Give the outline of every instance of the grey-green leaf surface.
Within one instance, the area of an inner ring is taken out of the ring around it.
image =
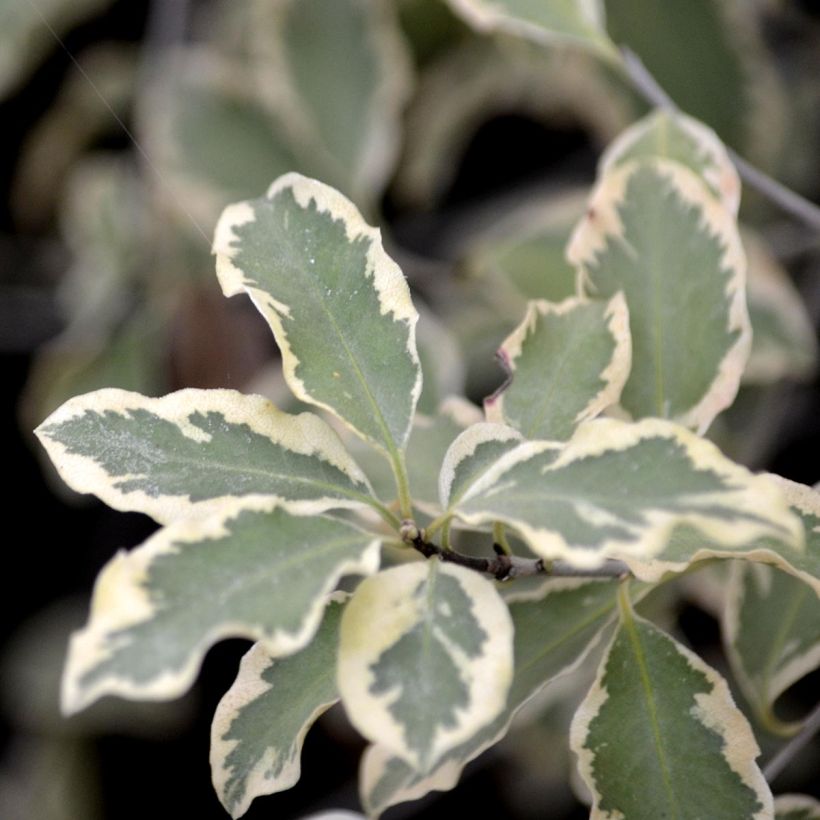
[[[706,535],[689,526],[676,527],[662,550],[649,560],[624,557],[634,575],[647,582],[657,582],[667,572],[680,572],[693,563],[713,558],[742,558],[746,560],[770,564],[798,578],[813,589],[820,597],[820,493],[807,486],[774,475],[762,476],[777,485],[793,513],[799,521],[803,537],[796,544],[775,536],[766,536],[733,545],[718,544]]]
[[[735,219],[690,169],[672,160],[655,159],[628,162],[605,173],[591,197],[587,213],[575,230],[567,255],[578,268],[581,287],[587,295],[605,299],[623,290],[627,302],[632,340],[632,370],[621,397],[622,407],[634,418],[649,416],[665,417],[704,431],[719,411],[732,404],[751,345],[751,333],[745,299],[745,261]]]
[[[366,738],[385,747],[422,774],[430,771],[440,758],[495,719],[504,708],[512,676],[513,627],[507,607],[492,584],[474,571],[433,559],[386,570],[360,583],[346,608],[342,622],[338,674],[339,691],[350,721]]]
[[[509,383],[483,402],[488,420],[506,423],[530,439],[563,440],[569,438],[580,422],[596,416],[609,406],[617,403],[630,371],[631,349],[628,314],[623,296],[618,292],[609,302],[570,299],[558,304],[540,301],[530,303],[524,321],[503,343],[498,354],[509,373]]]
[[[218,225],[214,244],[219,279],[226,296],[247,292],[270,324],[281,350],[286,381],[298,398],[333,412],[366,440],[385,451],[395,461],[408,436],[421,385],[421,374],[415,340],[415,325],[418,317],[402,272],[382,248],[379,231],[367,225],[352,203],[332,188],[294,173],[277,179],[264,198],[232,205],[225,210]]]
[[[328,424],[313,414],[288,415],[260,396],[247,396],[232,390],[182,390],[156,400],[112,387],[72,399],[50,416],[36,431],[63,479],[78,492],[93,493],[117,510],[145,512],[164,524],[195,513],[199,516],[216,510],[227,500],[243,499],[249,503],[275,498],[289,503],[292,509],[306,513],[319,512],[334,507],[359,507],[371,497],[368,482]]]
[[[59,47],[58,37],[79,21],[110,4],[110,0],[39,0],[32,2],[25,0],[4,0],[0,5],[0,97],[5,96],[36,64],[50,49]]]
[[[643,820],[671,817],[687,820],[707,817],[711,820],[764,820],[773,816],[772,795],[755,761],[760,752],[749,724],[733,701],[725,680],[699,657],[646,620],[635,616],[628,605],[623,605],[621,624],[602,662],[593,685],[572,721],[570,743],[579,760],[580,774],[593,795],[592,819],[599,820],[615,817]]]
[[[257,4],[258,16],[254,32],[259,77],[264,90],[283,113],[314,159],[313,164],[322,169],[323,178],[334,183],[359,204],[370,205],[384,184],[399,149],[400,115],[410,89],[409,57],[391,5],[375,0],[284,0],[275,4]]]
[[[662,551],[674,526],[688,523],[712,541],[735,547],[758,537],[776,538],[797,550],[803,546],[801,521],[790,511],[781,488],[767,476],[756,476],[725,458],[715,446],[678,425],[653,418],[632,424],[612,419],[597,419],[582,423],[571,440],[562,446],[552,442],[527,441],[507,450],[491,464],[482,463],[480,475],[450,508],[457,517],[472,525],[501,521],[520,533],[534,551],[546,559],[564,558],[580,566],[598,566],[607,556],[645,561]],[[471,461],[468,430],[451,445],[444,467],[451,459],[466,471]]]
[[[712,130],[702,123],[682,113],[658,109],[628,128],[613,141],[601,157],[598,172],[600,176],[612,168],[632,160],[656,157],[670,159],[684,165],[701,177],[730,213],[736,215],[739,207],[741,188],[740,179],[724,145]]]
[[[810,587],[798,578],[762,564],[737,561],[732,564],[723,620],[724,642],[734,675],[747,699],[766,726],[776,728],[780,722],[774,713],[774,702],[787,688],[820,665],[820,598]]]
[[[807,795],[795,794],[778,795],[774,800],[775,820],[820,820],[820,801]]]
[[[248,76],[235,64],[204,52],[186,51],[178,53],[167,69],[173,77],[156,101],[157,114],[145,123],[150,146],[161,165],[164,179],[173,194],[170,204],[194,215],[205,230],[211,231],[222,209],[232,201],[257,195],[267,182],[288,171],[311,168],[295,147],[292,137],[279,115],[253,92]]]
[[[211,729],[210,763],[214,787],[222,805],[235,818],[244,814],[255,797],[285,790],[296,784],[300,776],[300,755],[305,736],[312,725],[338,698],[336,683],[336,660],[343,601],[332,601],[326,608],[321,625],[313,639],[304,649],[289,657],[276,659],[269,654],[262,643],[256,643],[242,659],[238,676],[217,707]]]
[[[137,699],[170,699],[182,693],[192,683],[205,652],[214,642],[227,637],[245,637],[261,641],[272,656],[293,654],[309,642],[319,626],[328,595],[343,575],[375,573],[379,562],[379,540],[344,521],[323,516],[299,517],[279,508],[250,510],[225,502],[220,512],[204,520],[187,519],[166,527],[132,552],[121,551],[105,566],[96,581],[89,623],[72,637],[63,683],[62,702],[64,713],[73,714],[106,693]]]
[[[747,297],[753,336],[750,357],[743,374],[743,384],[768,384],[783,378],[809,380],[817,370],[818,358],[818,344],[811,318],[804,302],[787,273],[760,236],[747,229],[741,234],[748,262],[748,278]]]
[[[612,55],[614,48],[607,35],[604,25],[604,10],[602,0],[513,0],[449,0],[450,6],[470,24],[480,31],[499,31],[549,44],[563,40],[592,49],[607,55]]]
[[[612,618],[616,607],[615,584],[611,581],[567,579],[554,579],[541,584],[540,588],[519,596],[514,591],[507,600],[514,627],[514,670],[512,683],[505,708],[497,718],[466,741],[444,755],[434,770],[428,775],[419,774],[406,762],[378,744],[365,751],[360,774],[360,790],[363,804],[369,816],[377,816],[391,806],[421,797],[432,790],[447,791],[455,786],[465,765],[504,736],[518,710],[549,682],[574,670],[586,656]]]

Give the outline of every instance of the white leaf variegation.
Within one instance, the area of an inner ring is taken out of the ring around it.
[[[498,717],[467,740],[444,755],[429,774],[419,773],[405,761],[380,745],[371,746],[363,756],[360,774],[360,789],[363,805],[370,816],[377,816],[391,806],[421,797],[433,790],[446,791],[455,786],[465,765],[504,736],[518,711],[550,682],[574,670],[588,654],[615,615],[616,607],[615,583],[611,581],[570,579],[550,579],[527,593],[512,592],[507,599],[514,628],[514,674],[506,705]]]
[[[667,573],[680,572],[693,563],[713,558],[737,558],[769,564],[800,579],[820,596],[820,492],[809,487],[771,474],[759,476],[778,488],[793,514],[799,521],[803,536],[797,544],[776,535],[759,537],[732,545],[718,543],[707,534],[687,525],[676,527],[662,550],[649,560],[628,556],[623,557],[635,576],[646,582],[657,582]]]
[[[242,659],[238,676],[217,707],[211,729],[210,761],[214,787],[223,805],[234,819],[245,813],[255,797],[285,790],[296,784],[301,774],[300,755],[305,736],[312,725],[338,698],[336,683],[336,662],[339,626],[345,596],[328,604],[320,627],[313,639],[304,649],[287,658],[275,658],[258,642]]]
[[[591,820],[626,818],[630,820],[655,820],[662,817],[707,817],[711,820],[770,820],[773,815],[772,795],[754,759],[761,753],[748,723],[733,701],[726,681],[699,657],[647,621],[634,615],[622,592],[621,625],[600,666],[596,680],[572,721],[570,743],[578,758],[580,774],[593,796]]]
[[[338,675],[339,692],[351,722],[370,740],[382,745],[419,772],[427,772],[447,753],[495,719],[504,708],[512,676],[513,629],[509,611],[492,584],[475,572],[434,559],[385,570],[360,584],[347,606],[342,620]]]
[[[697,120],[682,113],[658,109],[628,128],[611,143],[601,157],[597,172],[601,177],[610,170],[631,160],[656,157],[674,160],[686,166],[702,178],[730,214],[736,215],[740,204],[741,186],[739,176],[724,145],[713,130]]]
[[[631,361],[631,342],[627,309],[622,293],[617,293],[609,302],[569,299],[557,304],[544,301],[530,302],[523,323],[503,342],[498,354],[510,376],[510,382],[484,402],[488,421],[508,423],[529,439],[563,440],[569,437],[580,422],[596,416],[609,406],[617,403],[630,371]]]
[[[602,54],[613,55],[614,49],[606,34],[603,3],[599,0],[551,0],[534,3],[529,0],[448,0],[453,10],[479,31],[498,31],[548,44],[565,41],[591,48]]]
[[[729,586],[723,618],[723,635],[727,653],[735,676],[744,694],[763,722],[771,730],[788,732],[797,728],[798,724],[784,728],[774,713],[774,702],[788,687],[820,666],[820,599],[808,585],[793,576],[760,564],[739,561],[732,564]]]
[[[296,397],[329,410],[369,442],[385,451],[395,463],[405,444],[421,388],[421,374],[415,339],[416,312],[403,273],[382,247],[379,231],[367,225],[354,205],[339,192],[319,182],[294,173],[276,179],[265,197],[232,205],[224,211],[217,227],[214,243],[218,279],[226,296],[247,292],[270,325],[282,352],[284,375]]]
[[[820,820],[820,801],[808,795],[794,794],[777,795],[774,802],[775,814],[775,820]]]
[[[676,424],[653,418],[630,424],[613,419],[595,419],[581,424],[573,437],[564,446],[551,442],[526,442],[516,445],[509,428],[498,426],[497,455],[490,459],[483,456],[492,443],[493,429],[487,424],[484,431],[469,429],[452,444],[442,468],[442,492],[452,513],[471,526],[500,521],[518,531],[536,553],[547,559],[565,559],[579,566],[596,567],[607,557],[644,560],[662,551],[674,526],[688,524],[713,541],[735,547],[755,538],[771,537],[789,545],[796,551],[803,548],[802,524],[790,510],[778,485],[766,476],[756,476],[725,458],[715,446]],[[464,490],[454,494],[449,474],[478,475]],[[485,432],[480,449],[469,442],[478,432]]]
[[[751,346],[751,330],[745,298],[746,263],[735,219],[689,167],[668,159],[650,158],[629,161],[604,173],[589,200],[588,211],[575,230],[567,249],[568,258],[578,269],[580,292],[596,298],[608,298],[622,290],[626,298],[632,341],[632,368],[621,397],[621,407],[634,418],[653,416],[671,419],[703,432],[718,413],[733,402]]]
[[[77,492],[92,493],[117,510],[143,512],[162,523],[213,512],[226,502],[243,501],[250,505],[279,500],[298,513],[318,513],[333,507],[361,507],[371,495],[367,480],[327,423],[309,412],[290,416],[261,397],[225,390],[184,390],[156,399],[112,388],[72,398],[45,420],[36,431],[62,478]]]
[[[247,509],[242,503],[225,503],[221,511],[205,519],[186,519],[168,526],[130,553],[120,551],[102,570],[95,585],[89,623],[72,637],[62,688],[62,708],[71,715],[105,694],[152,700],[170,699],[185,691],[196,675],[201,659],[212,644],[225,637],[245,637],[261,641],[272,656],[295,653],[310,641],[319,625],[328,595],[343,575],[375,573],[379,562],[379,540],[342,520],[322,516],[298,517],[280,508]]]

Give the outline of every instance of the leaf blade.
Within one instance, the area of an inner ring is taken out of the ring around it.
[[[382,248],[379,231],[367,225],[351,202],[330,187],[297,174],[287,174],[275,181],[265,197],[229,206],[220,218],[214,241],[218,278],[226,296],[247,292],[270,325],[282,352],[285,377],[296,397],[331,411],[362,437],[391,455],[404,447],[421,387],[421,374],[415,339],[416,312],[403,274]]]

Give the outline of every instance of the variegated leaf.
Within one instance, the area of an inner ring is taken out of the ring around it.
[[[750,357],[743,374],[743,384],[767,384],[783,378],[808,379],[817,371],[818,345],[812,321],[805,304],[786,271],[758,235],[747,229],[741,234],[748,262],[748,277],[747,298],[753,334]]]
[[[663,158],[673,160],[686,166],[702,178],[731,214],[736,215],[740,204],[741,186],[739,176],[723,144],[713,130],[697,120],[682,113],[658,109],[624,131],[607,149],[601,157],[598,170],[599,176],[603,176],[608,171],[631,160],[654,158]]]
[[[463,493],[450,493],[452,513],[473,526],[498,520],[517,530],[537,553],[547,559],[563,558],[579,566],[598,566],[607,556],[644,561],[662,550],[674,525],[689,524],[726,548],[743,544],[756,537],[772,537],[800,549],[803,540],[801,524],[789,510],[780,488],[766,476],[756,476],[722,456],[715,446],[676,424],[653,418],[630,424],[614,419],[595,419],[582,424],[564,447],[550,442],[526,442],[509,449],[493,461],[483,458],[480,449],[458,461],[456,455],[469,450],[470,429],[452,444],[442,469],[443,493],[448,485],[445,474],[454,461],[461,473],[481,472]]]
[[[265,104],[254,91],[244,66],[206,51],[189,49],[175,53],[165,70],[173,77],[152,100],[153,117],[146,117],[145,128],[148,146],[156,160],[171,194],[169,205],[195,217],[205,230],[211,231],[223,208],[232,201],[256,195],[264,182],[289,171],[314,169],[315,164],[301,154],[281,115]]]
[[[716,414],[733,402],[749,352],[751,333],[745,299],[745,259],[734,219],[689,168],[670,160],[654,159],[628,162],[605,173],[591,197],[587,214],[577,227],[568,248],[568,259],[578,266],[580,285],[586,294],[605,299],[622,289],[628,305],[633,352],[631,373],[621,397],[621,405],[634,418],[649,416],[667,417],[704,432]]]
[[[312,157],[312,167],[322,168],[322,178],[334,183],[359,204],[371,204],[385,182],[399,149],[400,115],[410,90],[410,60],[391,5],[377,0],[279,0],[274,3],[256,1],[252,36],[260,85],[273,107],[282,112],[307,155]]]
[[[509,426],[492,422],[472,424],[452,442],[443,459],[439,476],[439,500],[443,509],[452,509],[466,496],[476,484],[480,484],[488,471],[494,468],[501,456],[514,449],[521,443],[522,439],[520,432]]]
[[[227,296],[246,291],[270,324],[282,352],[286,381],[298,398],[333,412],[364,438],[385,451],[395,462],[404,447],[421,387],[421,375],[415,340],[415,325],[418,317],[402,272],[382,249],[379,231],[367,225],[351,202],[332,188],[294,173],[278,178],[264,198],[232,205],[224,211],[217,228],[214,245],[220,282]]]
[[[613,581],[586,581],[575,579],[556,579],[541,583],[540,588],[525,594],[511,593],[507,599],[514,628],[514,674],[506,706],[497,718],[466,741],[445,754],[430,774],[420,774],[406,762],[379,745],[370,746],[363,757],[360,775],[360,790],[363,804],[369,816],[377,816],[391,806],[421,797],[433,790],[447,791],[455,786],[465,765],[504,736],[518,710],[549,682],[575,669],[598,640],[601,632],[612,619],[617,604]]]
[[[513,630],[509,611],[491,583],[473,571],[433,559],[386,570],[360,584],[346,608],[342,621],[338,679],[339,691],[351,722],[369,739],[384,746],[421,773],[429,772],[445,754],[468,739],[497,717],[504,708],[512,675]]]
[[[244,500],[250,503],[273,498],[287,502],[291,509],[307,514],[335,507],[359,507],[368,501],[370,490],[366,479],[330,427],[316,415],[305,413],[295,416],[283,413],[261,396],[247,396],[231,390],[184,390],[156,399],[117,389],[105,389],[72,399],[50,416],[36,431],[63,479],[78,492],[94,494],[117,510],[145,512],[164,524],[194,513],[200,515],[214,511],[227,500]]]
[[[202,658],[210,645],[225,637],[245,637],[261,641],[273,656],[292,654],[309,642],[319,625],[328,595],[343,575],[375,573],[379,562],[379,540],[338,519],[322,516],[298,517],[280,508],[251,510],[226,502],[221,511],[206,519],[187,519],[168,526],[131,553],[121,551],[104,568],[96,581],[89,623],[72,637],[63,683],[62,704],[65,714],[75,713],[106,693],[137,699],[170,699],[182,693],[192,683]]]
[[[607,36],[604,21],[604,9],[602,0],[512,0],[449,0],[450,6],[471,25],[480,31],[498,31],[549,44],[566,40],[612,56],[614,49]]]
[[[656,582],[669,572],[679,573],[694,562],[715,558],[737,558],[770,564],[798,578],[813,589],[820,597],[820,493],[807,486],[773,475],[760,476],[773,482],[780,490],[794,515],[799,519],[804,536],[798,545],[778,537],[762,537],[732,545],[716,543],[712,538],[690,526],[676,527],[663,549],[650,560],[626,556],[625,559],[634,575],[647,582]]]
[[[628,314],[623,295],[619,292],[608,302],[569,299],[559,304],[542,301],[531,302],[523,322],[504,342],[498,354],[510,376],[510,381],[484,403],[488,421],[507,423],[530,439],[563,440],[569,438],[580,422],[596,416],[609,406],[617,403],[630,371],[631,349]]]
[[[343,599],[328,604],[320,627],[312,641],[295,655],[281,659],[273,658],[262,643],[256,643],[242,659],[238,676],[217,707],[211,729],[210,762],[214,787],[223,806],[235,818],[244,814],[255,797],[285,790],[296,784],[301,776],[300,755],[305,736],[312,725],[337,700],[336,667],[340,620],[343,607]]]
[[[809,586],[798,579],[768,566],[738,561],[733,564],[723,618],[724,641],[734,674],[744,694],[766,727],[787,732],[773,712],[774,702],[788,687],[820,665],[820,598]]]
[[[570,743],[579,760],[580,774],[593,795],[592,819],[623,817],[635,820],[654,820],[661,817],[765,820],[772,817],[772,795],[755,761],[760,752],[749,724],[733,701],[725,680],[699,657],[647,621],[634,615],[628,602],[621,606],[621,624],[601,665],[594,684],[572,721]]]
[[[807,795],[793,794],[776,796],[774,803],[775,820],[820,820],[820,801]]]

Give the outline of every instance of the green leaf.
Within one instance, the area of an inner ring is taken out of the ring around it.
[[[738,174],[722,142],[712,130],[697,120],[682,113],[658,109],[625,130],[607,149],[601,157],[598,172],[600,176],[612,169],[633,160],[656,158],[673,160],[687,167],[703,179],[715,196],[719,198],[729,212],[736,216],[740,204],[741,184]]]
[[[498,31],[524,37],[539,43],[551,44],[557,41],[568,41],[597,51],[609,56],[614,56],[614,48],[607,36],[604,26],[604,9],[601,0],[448,0],[453,10],[479,31]]]
[[[745,696],[755,709],[764,725],[775,730],[786,730],[774,714],[773,706],[780,694],[805,675],[820,666],[820,598],[807,584],[794,577],[767,566],[742,562],[733,562],[723,619],[724,641],[734,674]]]
[[[772,795],[755,761],[760,752],[748,722],[734,704],[726,682],[700,658],[647,621],[635,616],[627,602],[621,607],[621,625],[599,669],[596,680],[572,722],[570,743],[579,760],[580,775],[594,796],[591,818],[624,817],[634,820],[654,820],[663,817],[727,820],[772,818]]]
[[[238,676],[217,707],[211,729],[210,762],[214,787],[222,804],[234,819],[244,814],[255,797],[285,790],[296,784],[301,776],[300,755],[305,736],[315,721],[338,700],[336,681],[336,659],[343,602],[337,600],[327,606],[320,628],[310,643],[295,655],[281,659],[273,658],[262,643],[256,643],[242,659]]]
[[[775,484],[799,521],[804,536],[796,543],[774,536],[764,536],[732,545],[717,543],[707,535],[689,526],[676,527],[664,548],[649,561],[627,556],[623,557],[635,576],[647,582],[657,582],[668,572],[679,573],[693,563],[714,558],[737,558],[770,564],[798,578],[813,588],[820,597],[820,493],[805,485],[793,482],[778,476],[769,474],[760,477]]]
[[[772,56],[765,47],[761,36],[760,15],[740,0],[691,0],[683,5],[660,0],[606,0],[607,28],[613,41],[630,47],[680,108],[713,128],[722,140],[755,162],[770,165],[783,143],[787,117],[783,89],[778,81]]]
[[[775,820],[820,820],[820,803],[814,798],[806,795],[794,794],[776,796],[774,803],[775,813]]]
[[[93,493],[117,510],[145,512],[164,524],[193,514],[211,513],[229,499],[251,503],[275,498],[288,503],[290,509],[308,514],[335,507],[360,507],[371,495],[367,481],[330,427],[316,415],[305,413],[295,416],[281,412],[265,399],[228,390],[182,390],[156,400],[118,389],[105,389],[72,399],[50,416],[36,431],[63,479],[78,492]]]
[[[132,552],[119,552],[104,568],[96,581],[89,623],[72,637],[63,683],[62,704],[65,714],[75,713],[106,693],[137,699],[167,700],[184,692],[195,677],[203,655],[212,644],[225,637],[244,637],[262,641],[268,653],[279,656],[296,652],[309,642],[319,626],[328,595],[343,575],[375,573],[379,562],[379,540],[342,521],[324,516],[298,517],[280,508],[251,510],[226,502],[219,513],[203,520],[189,519],[169,525]]]
[[[491,723],[443,756],[434,770],[428,775],[418,773],[403,760],[379,745],[369,747],[362,761],[360,787],[363,804],[369,816],[377,816],[391,806],[421,797],[433,790],[447,791],[455,786],[465,765],[502,738],[507,732],[517,711],[551,681],[574,670],[598,641],[602,631],[612,619],[616,605],[615,584],[611,581],[568,579],[551,579],[525,595],[513,593],[507,598],[514,629],[514,674],[505,709]]]
[[[559,304],[542,301],[530,303],[524,321],[504,342],[498,354],[512,380],[484,402],[488,421],[504,422],[531,439],[563,440],[569,438],[580,422],[596,416],[609,406],[617,403],[630,371],[631,349],[628,314],[622,293],[618,293],[608,302],[569,299]]]
[[[607,418],[584,422],[564,447],[550,442],[525,442],[509,450],[491,463],[479,456],[481,473],[451,508],[455,515],[471,525],[501,521],[519,532],[536,553],[547,559],[563,558],[579,566],[597,566],[607,556],[645,561],[663,550],[674,525],[688,523],[713,541],[732,548],[757,537],[770,537],[798,548],[803,544],[800,523],[789,510],[780,488],[766,476],[756,476],[722,456],[715,446],[680,426],[654,418],[631,424]],[[458,452],[469,451],[470,429],[451,445],[441,475]],[[471,456],[459,463],[460,471],[469,472]]]
[[[607,299],[622,289],[628,306],[633,349],[632,370],[620,400],[623,407],[634,418],[649,416],[665,417],[704,431],[716,415],[733,401],[749,351],[752,336],[745,301],[745,262],[735,220],[692,171],[675,161],[658,159],[629,162],[605,173],[591,197],[586,217],[579,223],[568,249],[568,257],[578,268],[582,289],[590,296]]]
[[[302,159],[281,115],[259,98],[243,69],[236,64],[203,51],[180,52],[168,69],[173,78],[156,101],[157,114],[146,123],[149,143],[162,169],[163,177],[171,192],[170,203],[194,215],[206,230],[211,230],[223,208],[232,201],[256,195],[263,183],[293,169],[304,170],[313,167]]]
[[[811,378],[817,370],[818,356],[818,345],[812,321],[804,302],[785,270],[758,235],[747,229],[741,234],[748,263],[748,278],[747,297],[753,335],[750,357],[743,374],[743,384],[768,384],[783,378],[806,380]]]
[[[232,205],[224,211],[216,231],[217,273],[226,296],[246,291],[270,324],[281,350],[286,381],[298,398],[333,412],[366,440],[388,453],[395,463],[406,441],[421,388],[421,375],[415,340],[416,311],[401,271],[382,249],[379,231],[367,225],[351,202],[330,187],[295,174],[287,174],[272,185],[266,197]]]
[[[491,583],[475,572],[431,559],[390,569],[362,582],[347,606],[342,620],[338,678],[339,691],[351,722],[367,738],[386,747],[421,773],[429,772],[439,759],[497,717],[504,707],[512,675],[512,625],[508,609]]]
[[[253,34],[261,84],[276,108],[282,112],[315,167],[353,199],[363,204],[371,202],[384,185],[399,148],[400,116],[410,90],[410,64],[406,46],[399,31],[392,5],[378,0],[284,0],[275,4],[259,4]]]
[[[494,468],[498,460],[505,454],[516,448],[523,441],[520,432],[511,427],[493,422],[472,424],[452,442],[443,459],[439,477],[439,497],[441,505],[444,509],[452,509],[468,494],[475,485],[480,483],[488,471]]]

